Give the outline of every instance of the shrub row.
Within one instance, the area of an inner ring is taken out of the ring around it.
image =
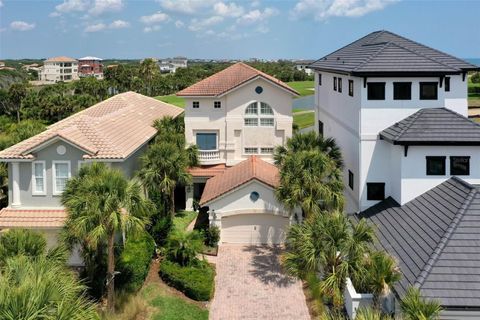
[[[182,267],[177,263],[165,260],[161,264],[159,273],[161,278],[168,284],[182,292],[188,297],[194,300],[201,301],[207,301],[211,299],[213,295],[214,280],[215,272],[213,267],[204,261],[197,261],[194,265]]]

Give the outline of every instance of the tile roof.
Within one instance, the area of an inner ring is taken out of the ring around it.
[[[218,174],[219,174],[223,173],[226,169],[226,165],[224,164],[217,164],[215,165],[206,165],[197,167],[189,168],[188,171],[193,177],[212,177]]]
[[[295,95],[299,95],[299,93],[283,82],[242,62],[239,62],[207,78],[200,81],[189,87],[184,89],[177,93],[177,96],[220,96],[237,87],[255,78],[260,77],[265,79],[287,90]]]
[[[0,212],[0,228],[62,228],[67,217],[66,211],[62,209],[19,209],[3,208]]]
[[[219,174],[209,179],[206,184],[200,202],[201,206],[209,202],[228,192],[233,190],[255,179],[274,188],[279,185],[279,174],[277,167],[255,156],[251,156],[246,160],[241,162],[234,166],[228,168],[221,174]]]
[[[182,113],[183,109],[174,106],[133,92],[126,92],[112,97],[52,125],[45,131],[35,136],[25,140],[0,152],[0,160],[13,159],[33,159],[32,150],[57,138],[65,140],[87,152],[83,159],[125,159],[156,134],[156,130],[152,126],[154,120],[167,116],[175,117]]]
[[[480,125],[457,113],[447,108],[425,108],[400,121],[380,132],[380,138],[395,144],[406,144],[410,145],[429,144],[457,144],[461,143],[468,144],[480,144]]]
[[[361,218],[366,218],[368,222],[375,226],[378,239],[377,246],[395,256],[398,260],[403,277],[395,287],[395,291],[402,297],[409,286],[415,286],[420,289],[423,296],[434,299],[439,299],[443,308],[468,307],[479,307],[480,300],[480,189],[456,177],[453,177],[402,206],[390,197],[353,218],[357,221]]]
[[[64,56],[61,56],[57,57],[53,57],[45,60],[45,62],[74,62],[78,61],[76,59]]]
[[[313,69],[338,71],[356,75],[380,73],[413,73],[417,72],[444,73],[457,73],[470,70],[476,70],[480,69],[479,67],[460,59],[393,33],[388,31],[379,31],[373,32],[310,64]]]

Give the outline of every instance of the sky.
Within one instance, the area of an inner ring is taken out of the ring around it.
[[[250,58],[273,59],[317,59],[371,32],[378,30],[388,30],[461,58],[480,58],[480,0],[460,1],[425,0],[421,1],[401,0],[238,0],[67,0],[60,1],[45,0],[0,0],[0,59],[45,58],[62,55],[77,58],[84,56],[96,56],[104,59],[185,56],[189,58],[218,59],[246,59]]]

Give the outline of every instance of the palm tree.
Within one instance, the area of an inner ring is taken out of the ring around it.
[[[12,111],[16,113],[17,122],[20,122],[20,113],[23,105],[23,101],[27,95],[27,90],[28,84],[26,83],[15,83],[10,86],[10,87],[8,91],[9,99],[11,102],[11,107]]]
[[[178,263],[183,266],[189,265],[195,260],[197,255],[202,249],[204,240],[202,234],[197,231],[186,232],[182,231],[176,231],[169,235],[167,242],[167,255],[170,260]]]
[[[153,208],[151,203],[142,196],[141,186],[136,181],[128,181],[119,170],[108,168],[104,163],[93,163],[80,169],[79,174],[68,181],[65,190],[62,195],[62,203],[68,211],[68,216],[65,228],[67,234],[81,244],[86,244],[91,248],[96,248],[99,243],[107,243],[107,303],[110,311],[114,311],[114,287],[115,265],[115,254],[114,250],[115,238],[117,234],[125,234],[129,232],[143,231],[148,221],[148,215]]]
[[[438,301],[432,300],[427,300],[421,297],[419,289],[412,287],[408,288],[401,302],[402,317],[406,320],[433,320],[438,319],[441,311],[441,307]]]
[[[85,295],[86,287],[78,281],[76,275],[62,264],[51,260],[44,256],[40,256],[34,259],[21,255],[6,259],[6,263],[0,271],[0,319],[13,320],[46,319],[69,320],[94,320],[99,319],[95,306]]]
[[[146,85],[146,91],[147,95],[151,96],[154,77],[159,74],[159,68],[157,64],[154,59],[148,58],[144,59],[140,65],[139,72],[139,74],[142,79]]]

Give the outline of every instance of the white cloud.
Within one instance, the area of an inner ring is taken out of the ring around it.
[[[224,19],[223,17],[219,16],[212,16],[212,17],[204,19],[195,19],[197,18],[192,19],[189,28],[189,30],[194,31],[198,31],[203,29],[217,24],[223,21]]]
[[[110,22],[109,28],[112,29],[117,29],[128,28],[130,25],[130,23],[126,21],[122,20],[116,20],[111,23]]]
[[[95,0],[93,7],[89,10],[89,13],[93,15],[99,15],[106,12],[120,11],[123,7],[123,1],[121,0]]]
[[[177,12],[185,14],[196,14],[199,10],[205,8],[210,7],[219,0],[158,0],[163,8],[170,11]]]
[[[24,21],[14,21],[10,23],[10,27],[12,30],[21,31],[27,31],[31,30],[35,28],[35,24],[33,23],[28,23]]]
[[[382,10],[388,5],[397,1],[398,0],[300,0],[295,6],[291,14],[291,18],[299,18],[299,17],[312,15],[317,20],[325,20],[331,17],[359,17],[375,11]]]
[[[143,32],[147,33],[160,30],[161,28],[161,26],[157,25],[153,25],[155,26],[148,26],[143,29]]]
[[[169,15],[160,11],[148,16],[142,16],[139,20],[145,24],[152,24],[164,22],[169,20]]]
[[[263,11],[259,9],[256,9],[248,12],[244,15],[237,19],[237,23],[243,25],[249,25],[257,23],[265,22],[267,19],[278,14],[278,10],[274,8],[265,8]]]
[[[183,24],[185,23],[179,20],[178,20],[175,22],[175,26],[178,28],[183,28],[185,24]]]
[[[237,17],[241,16],[244,12],[244,8],[234,3],[230,3],[226,4],[222,2],[218,2],[213,7],[216,14],[220,16],[229,17]]]
[[[97,23],[99,24],[89,25],[85,28],[85,32],[89,33],[98,32],[103,30],[107,28],[107,26],[103,23]]]
[[[64,2],[54,7],[58,15],[61,13],[76,12],[80,12],[86,10],[88,7],[88,1],[82,0],[64,0]]]

